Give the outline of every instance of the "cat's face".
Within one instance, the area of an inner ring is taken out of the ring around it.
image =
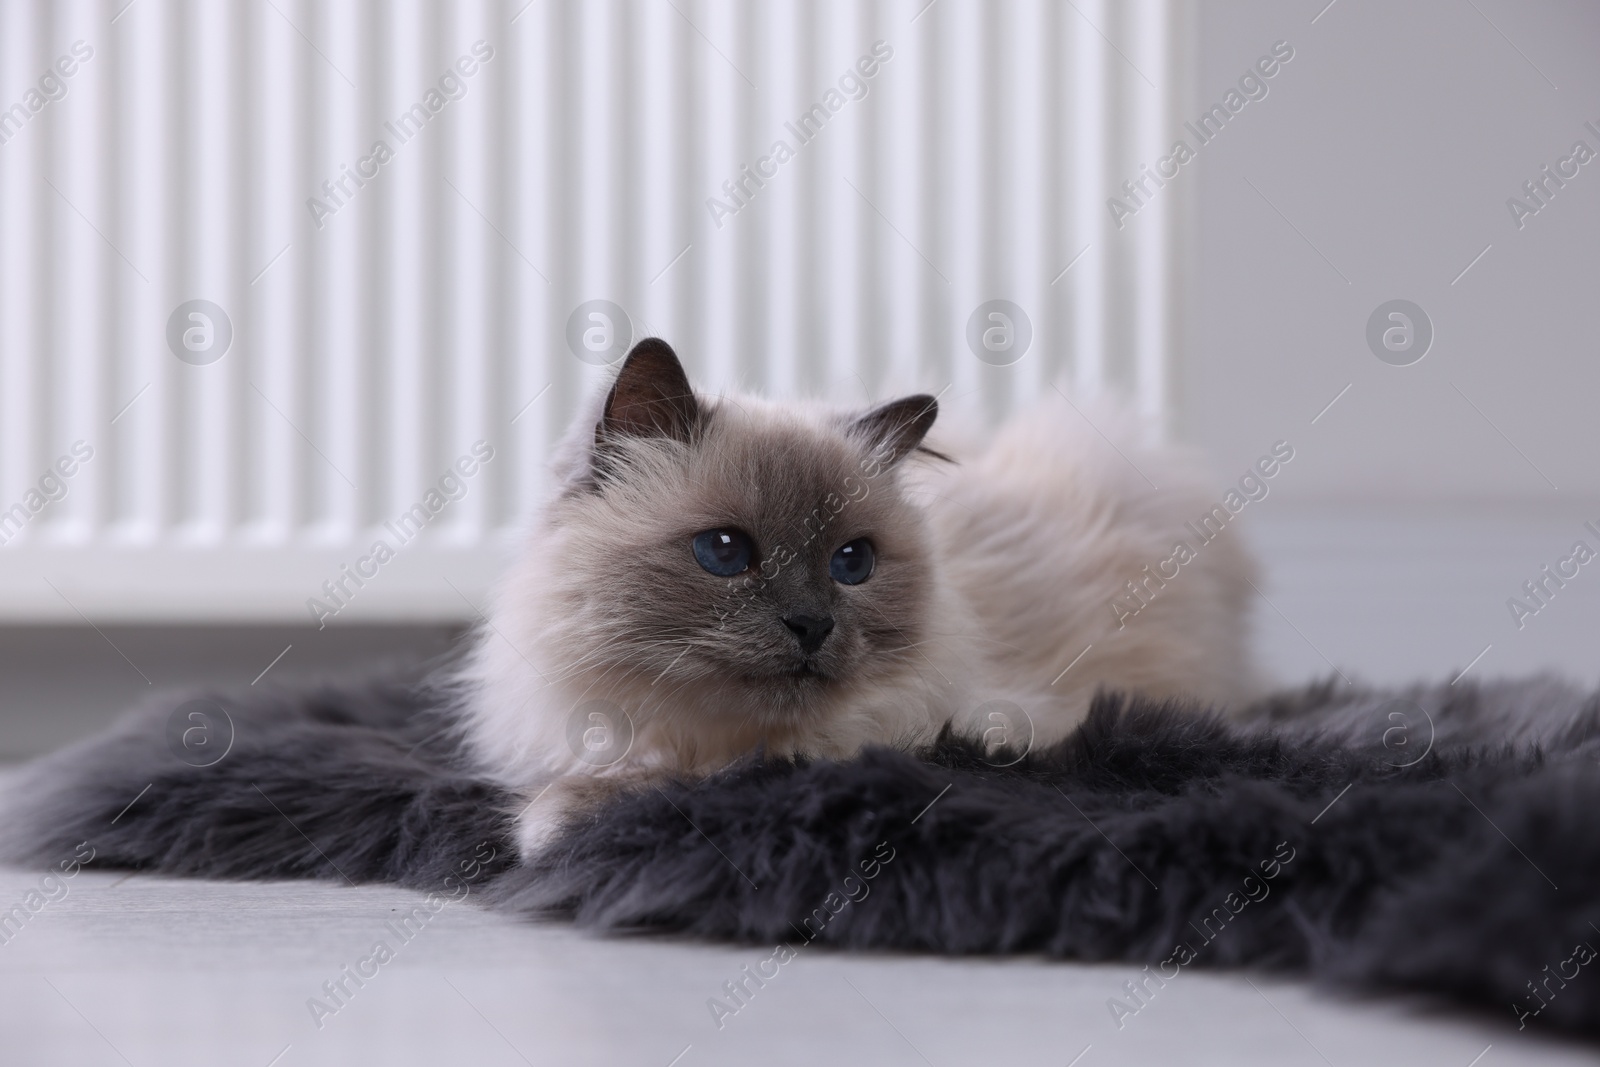
[[[930,397],[914,397],[852,419],[808,416],[780,407],[707,402],[694,397],[675,357],[661,342],[643,342],[625,363],[597,430],[589,475],[563,495],[551,513],[547,540],[563,653],[572,657],[576,679],[607,692],[632,694],[630,714],[699,700],[706,714],[754,715],[775,724],[821,713],[841,691],[916,663],[929,626],[930,562],[920,513],[900,493],[894,468],[920,443],[936,412]]]

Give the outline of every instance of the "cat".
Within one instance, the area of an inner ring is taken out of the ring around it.
[[[872,744],[912,746],[932,740],[947,725],[983,737],[1001,763],[1070,734],[1098,689],[1124,690],[1218,706],[1240,706],[1258,690],[1246,650],[1251,560],[1232,532],[1202,546],[1173,579],[1151,585],[1146,565],[1171,558],[1185,521],[1211,507],[1201,479],[1177,451],[1143,445],[1125,428],[1116,447],[1071,406],[1044,406],[1009,422],[988,444],[930,441],[939,408],[934,396],[913,395],[858,412],[739,396],[698,396],[671,346],[651,337],[634,346],[588,416],[578,420],[556,456],[557,487],[496,594],[459,676],[462,742],[478,764],[528,802],[518,817],[518,846],[531,855],[601,795],[668,776],[702,776],[749,754],[845,758]],[[1123,607],[1140,581],[1137,617]]]

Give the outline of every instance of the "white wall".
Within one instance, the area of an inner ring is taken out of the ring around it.
[[[1275,39],[1288,39],[1297,53],[1263,100],[1246,106],[1201,159],[1193,346],[1181,372],[1181,432],[1213,453],[1221,475],[1240,469],[1279,437],[1292,441],[1297,457],[1244,522],[1270,563],[1260,623],[1269,659],[1285,678],[1329,672],[1329,660],[1356,678],[1452,677],[1488,645],[1475,676],[1552,668],[1594,681],[1600,617],[1600,566],[1586,569],[1519,630],[1506,601],[1581,538],[1600,549],[1583,522],[1600,519],[1600,452],[1593,437],[1600,371],[1595,302],[1600,275],[1600,158],[1588,164],[1519,230],[1505,202],[1580,139],[1599,152],[1600,72],[1600,8],[1588,3],[1326,1],[1286,3],[1232,0],[1202,6],[1200,96],[1214,99]],[[1369,350],[1363,331],[1374,308],[1396,297],[1419,303],[1436,328],[1432,349],[1414,366],[1388,366]]]
[[[1293,500],[1552,500],[1555,495],[1600,497],[1600,465],[1588,433],[1600,380],[1595,302],[1600,265],[1600,159],[1587,166],[1519,231],[1505,201],[1581,138],[1599,152],[1600,102],[1600,8],[1588,3],[1338,1],[1312,24],[1326,0],[1290,3],[1232,0],[1204,5],[1200,95],[1211,100],[1277,38],[1291,41],[1297,56],[1272,83],[1271,94],[1236,117],[1199,162],[1201,251],[1195,282],[1197,341],[1183,372],[1183,428],[1233,467],[1281,436],[1304,446],[1277,492]],[[1416,365],[1395,368],[1378,361],[1363,339],[1367,317],[1378,305],[1396,297],[1422,305],[1436,327],[1432,350]],[[1349,383],[1351,390],[1313,427],[1309,422]]]

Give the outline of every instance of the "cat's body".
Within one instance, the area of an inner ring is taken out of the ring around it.
[[[843,758],[868,745],[929,741],[947,722],[1001,744],[997,759],[1061,738],[1077,724],[1100,687],[1235,706],[1254,690],[1245,652],[1249,563],[1233,534],[1208,543],[1170,580],[1151,585],[1146,567],[1169,558],[1187,520],[1211,508],[1204,490],[1180,458],[1127,437],[1118,454],[1071,407],[1044,408],[1010,423],[986,447],[954,447],[949,458],[923,445],[937,409],[931,397],[911,397],[862,415],[744,398],[697,399],[667,345],[646,340],[630,355],[599,413],[577,425],[562,462],[562,488],[532,529],[526,552],[505,579],[462,679],[466,747],[495,778],[529,798],[520,825],[523,848],[537,848],[592,791],[661,775],[704,774],[755,750]],[[1138,581],[1145,606],[1131,619],[1111,606]]]

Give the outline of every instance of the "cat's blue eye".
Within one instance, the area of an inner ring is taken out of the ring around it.
[[[731,577],[742,573],[750,567],[754,554],[754,547],[749,536],[737,530],[725,529],[703,531],[693,539],[693,549],[696,560],[708,573],[721,577]]]
[[[829,569],[831,577],[842,584],[857,585],[866,581],[873,573],[875,558],[874,550],[871,542],[864,537],[845,544],[836,551],[831,559]]]

